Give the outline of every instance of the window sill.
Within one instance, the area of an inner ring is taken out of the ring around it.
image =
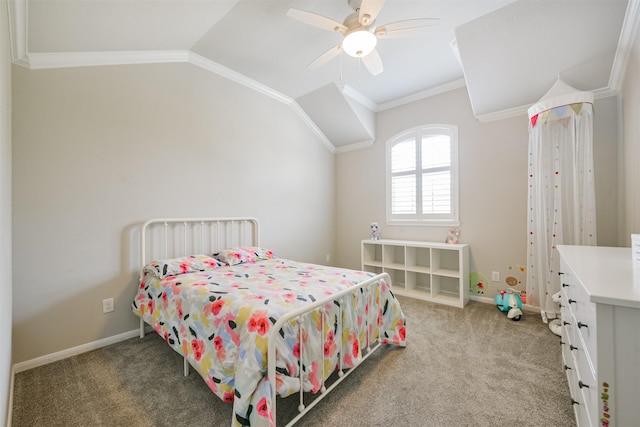
[[[454,220],[421,220],[423,221],[415,220],[388,220],[384,223],[389,226],[417,226],[440,227],[459,227],[461,222]]]

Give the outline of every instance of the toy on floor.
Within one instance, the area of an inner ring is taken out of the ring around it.
[[[549,322],[549,327],[552,332],[556,335],[561,336],[562,334],[562,325],[561,327],[562,322],[561,319],[557,318],[550,321]],[[557,292],[556,294],[552,295],[552,300],[560,306],[561,300],[561,292]]]
[[[523,315],[522,308],[522,302],[520,296],[518,292],[511,289],[506,289],[508,290],[502,291],[495,297],[495,301],[497,305],[498,309],[504,312],[508,312],[507,317],[515,321],[519,321]]]

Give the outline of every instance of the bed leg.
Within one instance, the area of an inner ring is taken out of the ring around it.
[[[141,317],[140,321],[140,325],[139,327],[140,329],[139,334],[140,338],[144,338],[145,334],[144,327],[145,329],[144,322]]]
[[[189,364],[186,357],[184,357],[183,360],[183,373],[185,377],[189,375]]]

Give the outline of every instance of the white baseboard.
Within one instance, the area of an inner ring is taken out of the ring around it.
[[[488,303],[495,304],[495,302],[492,298],[475,295],[471,295],[470,298],[470,300],[484,303]]]
[[[26,361],[17,363],[13,365],[13,375],[36,367],[41,366],[70,357],[123,341],[134,337],[139,336],[139,328],[131,331],[126,332],[71,348],[54,353],[42,356]]]
[[[7,421],[6,426],[7,427],[11,427],[12,425],[13,400],[14,383],[15,373],[15,366],[12,366],[11,371],[10,380],[10,384],[8,400],[8,411],[6,421]]]

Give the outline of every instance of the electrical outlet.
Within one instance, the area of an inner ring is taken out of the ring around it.
[[[495,282],[499,282],[500,280],[500,273],[497,271],[492,271],[492,281]]]
[[[325,258],[325,262],[330,262],[330,255],[328,254],[326,254]]]
[[[114,310],[114,299],[112,298],[106,298],[108,299],[103,299],[102,303],[103,309],[103,313],[107,313],[115,311]]]

